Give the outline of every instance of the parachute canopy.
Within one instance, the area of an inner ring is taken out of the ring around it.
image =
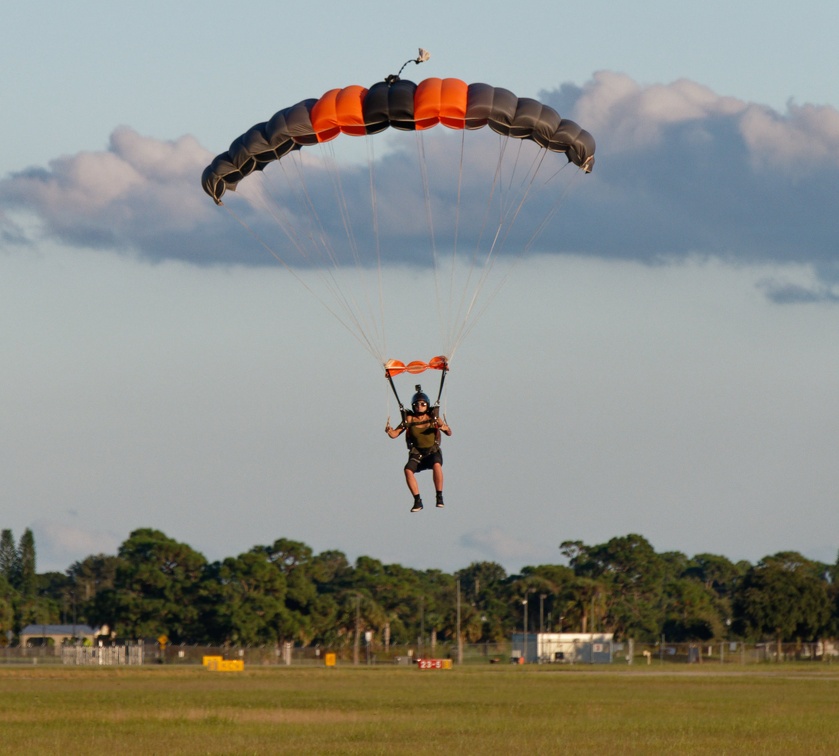
[[[360,136],[378,133],[390,127],[407,131],[428,129],[440,123],[452,129],[479,129],[485,126],[504,136],[529,140],[552,152],[564,153],[570,162],[587,172],[593,168],[595,145],[593,137],[574,122],[563,118],[551,107],[533,99],[519,98],[510,91],[481,83],[468,84],[456,78],[429,78],[418,83],[400,79],[378,82],[368,89],[355,85],[328,91],[318,99],[308,99],[279,111],[268,121],[257,124],[235,140],[227,151],[217,156],[202,174],[202,186],[218,205],[226,190],[232,189],[249,174],[304,146],[329,141],[341,134]]]
[[[206,167],[201,178],[204,191],[220,206],[227,190],[243,189],[223,207],[263,247],[310,291],[385,369],[386,378],[436,369],[445,377],[457,349],[503,285],[514,263],[526,254],[556,211],[578,176],[594,168],[594,137],[573,121],[562,118],[551,106],[484,83],[468,84],[457,78],[428,78],[416,84],[396,74],[367,88],[355,85],[329,90],[319,98],[300,101],[248,129]],[[444,356],[404,363],[390,358],[389,338],[395,330],[404,342],[400,347]],[[360,144],[367,149],[367,165],[346,160]],[[441,337],[425,345],[430,333],[435,308]],[[397,132],[392,139],[377,136],[391,127]],[[344,133],[364,140],[335,139]],[[422,49],[415,63],[429,59]]]

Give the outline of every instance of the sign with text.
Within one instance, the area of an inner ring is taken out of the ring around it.
[[[452,659],[417,659],[417,666],[419,670],[427,670],[452,669]]]

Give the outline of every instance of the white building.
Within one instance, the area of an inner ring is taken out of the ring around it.
[[[512,659],[524,659],[526,663],[611,663],[613,652],[613,633],[527,633],[514,633],[512,639]]]

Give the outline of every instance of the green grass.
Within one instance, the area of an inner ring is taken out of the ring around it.
[[[472,667],[447,671],[421,671],[411,668],[372,667],[306,668],[251,668],[242,673],[216,673],[199,668],[132,668],[18,667],[0,668],[0,753],[53,754],[440,754],[739,754],[835,754],[839,747],[839,667],[812,663],[717,669],[642,667]]]

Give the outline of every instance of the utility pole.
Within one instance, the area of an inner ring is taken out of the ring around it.
[[[353,664],[357,666],[359,663],[360,639],[360,594],[356,594],[356,607],[355,630],[355,637],[353,655]]]
[[[544,632],[544,599],[546,598],[546,594],[540,594],[540,634]]]
[[[457,605],[456,609],[457,617],[457,628],[456,632],[457,636],[457,661],[458,665],[462,665],[463,659],[463,645],[461,631],[461,594],[460,577],[457,580]]]
[[[523,636],[523,657],[525,665],[527,662],[528,640],[528,632],[527,611],[528,601],[526,596],[522,601],[524,611],[523,628],[524,631]]]
[[[425,632],[424,625],[424,596],[420,596],[420,602],[421,626],[420,631],[419,646],[420,654],[422,657],[424,645]]]
[[[542,650],[545,648],[543,634],[544,636],[544,599],[546,598],[546,594],[542,593],[540,596],[540,636],[537,640],[537,653],[538,661],[541,665],[543,655]]]

